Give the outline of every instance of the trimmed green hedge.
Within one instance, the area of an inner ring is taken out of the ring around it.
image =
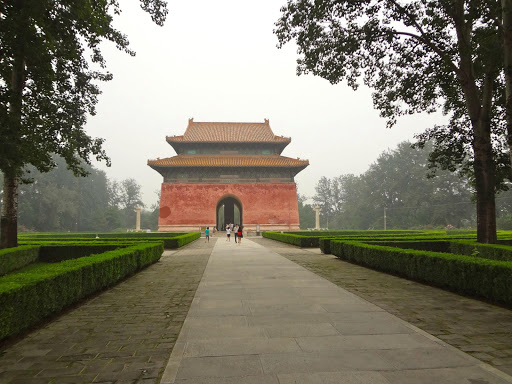
[[[382,271],[392,273],[414,280],[431,284],[457,292],[485,298],[497,302],[503,303],[512,306],[512,262],[496,261],[476,257],[397,248],[374,245],[351,241],[331,240],[331,250],[333,254],[342,259]]]
[[[38,260],[41,262],[52,263],[79,258],[96,254],[100,254],[109,251],[128,246],[130,244],[84,244],[80,245],[76,244],[70,245],[61,244],[55,245],[47,245],[42,242]]]
[[[483,244],[474,242],[464,241],[456,241],[450,242],[450,249],[452,253],[488,259],[494,260],[505,261],[512,261],[512,246],[503,245],[497,244]]]
[[[201,233],[199,232],[191,232],[193,233],[188,233],[177,236],[171,239],[166,239],[164,243],[166,249],[167,248],[179,248],[201,237]]]
[[[124,239],[120,238],[116,238],[100,237],[99,239],[93,238],[63,238],[61,239],[48,237],[44,239],[21,239],[18,244],[53,244],[51,245],[64,244],[74,245],[81,244],[93,244],[97,242],[101,244],[110,243],[116,243],[123,244],[136,242],[136,243],[152,241],[162,241],[166,249],[178,248],[192,241],[197,239],[201,236],[200,232],[193,232],[191,233],[182,233],[178,236],[170,237],[135,238],[128,238]]]
[[[156,238],[154,237],[162,238],[166,237],[169,238],[183,235],[183,232],[176,233],[172,232],[139,232],[105,233],[98,232],[94,233],[86,233],[80,232],[74,233],[24,233],[18,235],[18,239],[41,239],[67,239],[71,238],[75,239],[79,238],[86,239],[95,239],[97,235],[101,239],[111,239],[115,238],[119,239],[138,238]]]
[[[9,248],[0,250],[0,277],[6,274],[21,268],[25,267],[25,266],[34,262],[38,259],[40,246],[32,245],[27,245],[23,246],[19,246],[14,248]]]
[[[319,247],[318,237],[308,237],[294,234],[274,232],[263,232],[262,235],[263,237],[275,240],[294,245],[301,247]]]
[[[17,334],[36,324],[45,318],[60,311],[67,306],[94,293],[113,285],[122,279],[133,274],[146,266],[159,260],[163,251],[163,246],[161,242],[148,242],[110,251],[104,253],[51,264],[35,263],[19,271],[0,278],[0,340]]]
[[[397,241],[392,240],[384,241],[364,241],[364,243],[384,246],[395,247],[405,249],[411,249],[455,254],[501,261],[512,261],[512,247],[510,246],[495,244],[482,244],[474,241],[462,240],[453,240],[449,239],[445,240],[422,240],[404,241],[401,239]]]

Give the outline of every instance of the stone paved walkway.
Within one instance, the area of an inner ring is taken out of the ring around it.
[[[5,384],[118,383],[157,383],[177,338],[213,247],[215,238],[208,245],[199,240],[177,251],[166,251],[160,261],[114,287],[102,293],[44,326],[28,334],[17,343],[0,348],[0,383]]]
[[[255,241],[336,284],[352,292],[391,313],[471,355],[507,373],[512,375],[512,311],[478,300],[462,296],[443,290],[404,279],[345,262],[331,255],[321,255],[318,250],[304,249],[267,239],[260,238]]]
[[[223,241],[217,241],[181,332],[163,376],[161,383],[190,384],[318,384],[338,383],[365,384],[425,384],[430,383],[457,384],[471,384],[512,383],[511,377],[468,355],[385,311],[381,308],[339,287],[255,242],[245,239],[241,246]]]

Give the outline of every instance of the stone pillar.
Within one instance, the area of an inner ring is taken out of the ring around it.
[[[141,215],[142,207],[139,205],[137,205],[134,211],[136,212],[136,229],[135,229],[137,232],[141,230],[140,225],[141,219]]]
[[[317,205],[312,209],[316,212],[316,216],[315,229],[318,230],[320,229],[320,222],[319,217],[321,210],[320,206]]]

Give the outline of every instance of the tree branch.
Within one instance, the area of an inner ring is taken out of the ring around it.
[[[414,16],[409,13],[406,9],[395,0],[386,0],[394,6],[398,11],[402,15],[407,18],[420,34],[418,35],[406,32],[397,32],[396,34],[406,35],[417,39],[423,43],[434,52],[454,71],[457,76],[461,76],[460,70],[457,66],[448,56],[444,54],[442,50],[437,47],[432,40],[428,38],[425,32]]]

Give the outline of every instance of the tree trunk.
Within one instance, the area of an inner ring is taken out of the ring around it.
[[[501,0],[502,10],[503,40],[504,66],[506,93],[506,114],[507,136],[507,141],[509,149],[509,154],[511,165],[512,167],[512,0]]]
[[[0,225],[1,229],[0,238],[0,248],[9,248],[17,246],[17,219],[18,197],[18,177],[13,173],[6,173],[4,175],[3,198]]]
[[[17,223],[18,201],[18,189],[19,177],[22,172],[23,161],[18,161],[18,159],[10,158],[10,165],[5,169],[1,169],[4,173],[4,183],[2,207],[0,223],[0,248],[8,248],[17,246]],[[18,138],[22,136],[20,133],[22,125],[22,104],[23,90],[25,86],[25,61],[23,49],[23,45],[20,44],[19,51],[14,59],[10,85],[10,89],[11,93],[9,102],[7,140],[14,140],[11,144],[15,146]]]
[[[490,129],[490,121],[481,117],[476,123],[474,127],[474,139],[473,143],[474,155],[474,165],[477,205],[477,241],[481,243],[497,243],[496,224],[495,187],[495,166],[492,151]]]

